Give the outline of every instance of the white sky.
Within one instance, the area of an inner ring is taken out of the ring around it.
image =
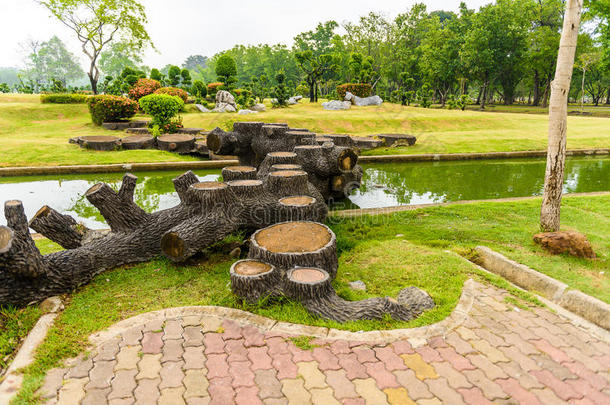
[[[293,37],[299,33],[315,28],[318,22],[333,20],[339,22],[354,21],[371,11],[383,12],[389,18],[407,10],[417,2],[424,2],[430,11],[442,9],[456,11],[461,0],[377,0],[373,2],[369,0],[308,0],[304,1],[280,0],[140,0],[145,5],[149,21],[147,29],[158,51],[148,51],[144,59],[146,65],[160,68],[169,63],[181,65],[187,56],[194,54],[211,56],[219,51],[230,48],[237,44],[283,43],[291,46]],[[0,67],[21,67],[24,55],[20,45],[30,39],[44,41],[55,35],[59,36],[73,53],[85,61],[73,33],[47,12],[45,8],[30,0],[0,0]],[[465,0],[469,8],[478,8],[491,0]]]

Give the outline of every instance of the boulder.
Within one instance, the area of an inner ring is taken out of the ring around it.
[[[591,245],[586,236],[576,231],[560,231],[535,234],[533,238],[535,242],[552,254],[561,254],[566,253],[578,257],[592,259],[596,257]]]
[[[264,104],[260,103],[258,103],[251,107],[250,109],[257,112],[262,112],[266,111],[266,107]]]
[[[369,97],[363,98],[357,96],[347,91],[345,98],[345,100],[350,102],[357,106],[378,106],[382,104],[383,100],[377,95]]]
[[[195,106],[199,111],[203,113],[207,113],[211,111],[210,110],[204,106],[200,104],[195,104]]]
[[[406,134],[378,134],[377,137],[381,139],[385,144],[388,147],[396,145],[397,146],[405,145],[412,146],[416,143],[416,137],[412,135]]]
[[[333,100],[328,102],[322,103],[322,107],[326,110],[345,110],[350,109],[352,104],[348,101],[343,101]]]
[[[298,104],[298,103],[302,98],[303,100],[303,96],[299,95],[298,96],[294,96],[289,98],[287,102],[288,105],[293,105]]]
[[[240,115],[255,114],[259,112],[247,109],[241,109],[243,110],[239,110],[238,114]]]
[[[237,107],[234,96],[229,92],[225,90],[220,90],[216,95],[216,107],[211,111],[216,112],[237,112]]]
[[[367,289],[366,285],[363,281],[359,280],[351,282],[348,283],[350,288],[351,289],[355,291],[366,291]]]

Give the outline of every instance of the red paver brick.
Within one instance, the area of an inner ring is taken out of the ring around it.
[[[208,379],[229,377],[229,368],[226,354],[209,354],[207,356],[206,367],[208,371],[207,377]]]
[[[223,339],[221,334],[215,333],[206,333],[204,336],[204,341],[205,350],[204,352],[206,355],[211,354],[221,354],[225,353],[224,347],[225,343]]]
[[[511,361],[509,362],[503,362],[498,364],[502,371],[512,378],[518,381],[521,386],[528,390],[535,389],[533,388],[542,389],[546,386],[532,376],[527,372],[522,369],[515,361]]]
[[[241,332],[244,339],[244,346],[249,347],[255,346],[260,347],[265,345],[264,334],[257,328],[253,326],[246,326],[242,328]]]
[[[248,357],[252,364],[252,368],[254,371],[259,370],[267,370],[273,368],[272,363],[272,358],[268,355],[266,347],[251,347],[248,351]]]
[[[484,397],[480,389],[476,387],[466,389],[468,388],[462,388],[456,389],[462,396],[467,404],[476,405],[493,405],[493,403]]]
[[[505,356],[513,361],[517,362],[522,369],[526,371],[536,370],[540,370],[540,366],[531,358],[525,355],[515,346],[509,347],[500,347],[499,349],[503,352]]]
[[[235,361],[240,362],[247,361],[247,354],[248,352],[244,345],[244,339],[240,339],[238,340],[227,340],[225,343],[225,352],[229,355],[228,360],[230,363]]]
[[[400,340],[402,341],[398,341],[394,342],[390,345],[393,349],[397,355],[406,354],[410,354],[414,353],[414,351],[411,345],[408,341],[404,340]]]
[[[382,390],[388,388],[398,388],[399,385],[394,374],[390,373],[384,366],[384,364],[380,362],[374,363],[366,363],[367,374],[371,376],[376,382],[378,387]]]
[[[224,330],[222,334],[224,340],[241,339],[242,337],[241,325],[234,321],[228,320],[223,320],[222,326]]]
[[[337,357],[333,354],[327,348],[317,347],[313,349],[313,358],[319,363],[318,368],[323,371],[330,370],[337,370],[341,368],[339,365]]]
[[[277,378],[281,380],[287,378],[292,379],[297,377],[298,370],[296,364],[293,362],[291,353],[284,353],[282,354],[276,354],[272,356],[272,364],[277,371],[278,369]]]
[[[560,363],[563,362],[568,362],[572,359],[568,356],[561,350],[553,346],[545,339],[539,340],[532,340],[531,343],[535,345],[539,350],[545,353],[555,361]]]
[[[539,371],[532,371],[531,374],[535,377],[541,382],[553,390],[557,396],[566,401],[572,399],[578,399],[584,396],[575,391],[571,386],[555,377],[550,371],[546,370],[541,370]]]
[[[441,357],[445,360],[451,363],[454,368],[459,371],[470,370],[475,369],[475,366],[471,363],[469,359],[465,357],[458,354],[451,346],[447,348],[440,348],[437,350]]]
[[[467,370],[463,372],[466,377],[472,384],[480,389],[486,398],[492,400],[508,398],[508,395],[504,392],[500,386],[486,377],[482,370],[476,369],[478,370]]]
[[[583,379],[579,379],[577,380],[567,380],[566,383],[577,392],[581,394],[585,397],[591,400],[596,404],[605,405],[610,404],[610,396],[606,395],[590,385],[589,382]]]
[[[530,405],[542,405],[536,396],[530,392],[526,390],[520,385],[518,381],[512,378],[506,379],[499,379],[495,381],[505,392],[509,394],[512,398],[520,403]]]
[[[568,362],[562,364],[576,375],[584,379],[590,383],[593,387],[599,390],[603,390],[607,387],[610,387],[610,383],[604,378],[600,375],[594,372],[589,369],[583,364],[579,362]]]
[[[422,358],[426,363],[443,361],[438,351],[428,346],[423,346],[416,349],[415,350]]]
[[[283,337],[273,337],[265,339],[267,344],[268,349],[268,353],[272,356],[276,354],[284,354],[288,353],[288,345]]]
[[[224,378],[218,378],[210,380],[210,384],[208,390],[211,399],[210,404],[219,405],[226,405],[235,403],[234,398],[235,392],[231,385],[230,377],[226,377]]]
[[[593,359],[600,363],[602,367],[606,370],[610,369],[610,355],[606,354],[605,355],[599,356],[593,356]]]
[[[351,352],[348,341],[335,340],[337,341],[332,342],[330,346],[330,348],[331,352],[335,355],[342,354],[346,354]]]
[[[366,372],[366,368],[362,362],[358,361],[357,355],[353,353],[348,354],[341,354],[337,356],[339,363],[340,367],[344,369],[346,373],[346,377],[350,380],[357,379],[355,378],[364,379],[369,378]]]
[[[163,336],[163,332],[148,332],[144,334],[142,341],[142,353],[149,354],[156,354],[160,353],[163,346],[163,342],[162,338]]]
[[[517,347],[523,354],[528,355],[538,354],[539,350],[528,341],[523,338],[515,333],[508,333],[502,335],[505,341],[511,346]]]
[[[235,402],[238,405],[263,405],[263,403],[258,396],[258,391],[259,391],[257,387],[241,387],[236,389],[236,393]]]
[[[342,401],[342,405],[365,405],[365,400],[362,398],[347,398]]]
[[[359,363],[374,362],[378,361],[379,360],[375,357],[375,353],[371,348],[364,346],[359,346],[355,348],[354,347],[353,352],[357,355]]]
[[[436,336],[429,339],[428,340],[428,345],[434,349],[436,349],[440,347],[447,347],[447,344],[444,338],[440,336]]]
[[[387,347],[376,348],[374,349],[376,356],[380,361],[384,363],[385,367],[388,371],[403,370],[407,369],[406,365],[405,365],[403,360],[396,354],[391,346],[385,346]]]

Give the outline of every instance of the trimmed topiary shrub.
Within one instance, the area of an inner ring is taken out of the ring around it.
[[[219,82],[212,82],[214,83],[209,83],[207,86],[208,94],[213,96],[214,95],[217,93],[224,84],[225,83]]]
[[[151,128],[157,127],[161,133],[172,133],[183,126],[181,117],[173,118],[181,111],[184,106],[183,100],[179,97],[166,94],[152,94],[141,98],[139,101],[140,106],[145,113],[151,115],[153,118],[150,124]]]
[[[137,81],[129,91],[129,95],[131,99],[138,100],[145,96],[152,94],[157,90],[161,88],[161,85],[159,81],[151,79],[147,79],[143,78],[144,79],[138,79]]]
[[[154,94],[165,94],[173,96],[176,96],[180,98],[186,103],[188,99],[188,95],[186,91],[182,89],[174,87],[162,87],[154,92]]]
[[[41,94],[40,98],[42,103],[72,104],[82,104],[87,102],[88,96],[83,94],[70,94],[55,93],[51,94]]]
[[[89,110],[94,124],[100,125],[104,122],[118,121],[133,117],[138,112],[138,103],[135,101],[126,97],[107,95],[99,95],[95,96],[89,97],[88,102]]]
[[[347,92],[349,92],[359,97],[369,97],[371,93],[372,89],[371,85],[367,83],[348,83],[337,86],[337,93],[340,99],[340,100],[344,100]]]

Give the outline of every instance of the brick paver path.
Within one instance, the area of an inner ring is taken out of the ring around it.
[[[444,336],[434,337],[425,341],[367,342],[315,339],[313,350],[302,350],[287,336],[262,331],[255,326],[206,315],[179,316],[150,322],[129,330],[99,346],[89,358],[76,361],[70,368],[51,370],[41,393],[52,404],[240,404],[449,404],[610,404],[610,344],[595,338],[566,319],[546,309],[519,310],[505,302],[507,292],[475,283],[475,299],[466,322]]]

